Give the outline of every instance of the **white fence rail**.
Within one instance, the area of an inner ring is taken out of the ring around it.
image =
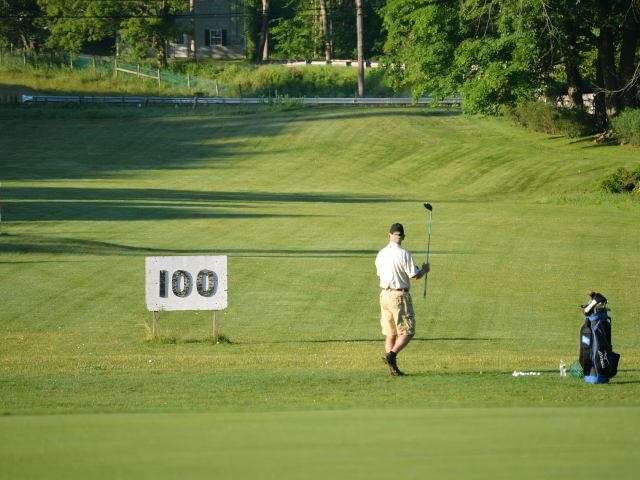
[[[22,104],[104,104],[141,106],[154,106],[158,105],[173,106],[192,106],[192,107],[223,104],[235,105],[252,104],[292,104],[317,105],[434,105],[432,97],[423,97],[415,101],[410,98],[325,98],[303,97],[270,97],[232,98],[206,97],[157,97],[135,96],[41,95],[21,95]],[[450,97],[436,102],[435,104],[441,107],[459,107],[462,101],[461,97]]]

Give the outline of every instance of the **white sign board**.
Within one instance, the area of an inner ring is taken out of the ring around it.
[[[159,256],[157,257],[146,257],[146,303],[148,311],[197,310],[224,310],[227,306],[227,256]]]

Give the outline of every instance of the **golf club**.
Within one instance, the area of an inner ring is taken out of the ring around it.
[[[427,244],[426,263],[430,262],[429,261],[430,247],[430,243],[432,224],[432,218],[433,208],[431,204],[425,201],[424,206],[429,212],[428,225],[428,239]],[[427,299],[427,284],[428,274],[426,274],[424,278],[425,278],[424,287],[423,298]]]

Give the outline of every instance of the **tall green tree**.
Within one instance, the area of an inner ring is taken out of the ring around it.
[[[255,62],[261,59],[261,55],[258,55],[258,47],[260,43],[260,37],[262,16],[261,9],[257,5],[262,5],[261,0],[245,0],[245,12],[244,33],[246,45],[245,50],[247,58],[251,61]]]
[[[315,58],[321,45],[317,32],[317,28],[316,17],[307,13],[301,13],[305,10],[296,10],[289,16],[284,16],[274,19],[273,24],[270,30],[275,56],[279,58],[294,59],[308,59]]]
[[[541,37],[546,39],[558,62],[552,66],[565,84],[567,94],[573,104],[581,107],[583,103],[582,93],[595,92],[595,116],[600,129],[607,129],[609,116],[617,114],[621,109],[638,107],[638,72],[640,56],[639,46],[640,24],[640,0],[552,0],[544,3],[544,12],[547,29],[541,32]]]
[[[638,99],[640,81],[639,77],[640,61],[639,40],[640,31],[638,18],[640,17],[640,2],[636,0],[594,0],[594,10],[596,14],[594,21],[594,29],[596,37],[597,58],[596,67],[596,88],[597,92],[595,101],[596,115],[602,126],[606,128],[608,116],[617,114],[625,107],[640,107]]]
[[[584,91],[596,92],[596,117],[603,129],[606,125],[608,116],[626,108],[638,105],[639,66],[640,0],[389,0],[384,11],[384,24],[389,34],[385,46],[387,71],[397,87],[409,86],[416,97],[427,92],[437,97],[458,92],[462,93],[466,109],[473,112],[498,113],[502,105],[513,105],[545,96],[568,95],[574,105],[582,107]]]
[[[119,35],[122,42],[136,58],[146,58],[151,51],[155,54],[159,67],[167,67],[167,43],[179,34],[188,30],[187,23],[179,21],[189,9],[189,0],[156,0],[154,1],[123,2],[123,18],[119,24]]]
[[[443,97],[457,92],[461,78],[456,78],[458,74],[454,70],[456,47],[466,38],[461,20],[458,0],[388,0],[386,5],[382,10],[384,26],[388,34],[384,47],[385,54],[382,62],[390,82],[395,89],[409,88],[416,99],[426,93],[437,97]]]
[[[546,26],[541,10],[545,3],[535,0],[494,0],[490,1],[474,0],[466,0],[461,10],[461,20],[466,36],[457,47],[454,54],[454,77],[465,102],[471,111],[485,113],[498,114],[502,105],[513,105],[530,100],[548,89],[551,79],[549,74],[554,62],[548,45],[539,34]]]
[[[355,59],[357,55],[356,12],[355,0],[285,0],[278,10],[272,9],[270,32],[273,52],[278,58],[333,59]],[[363,16],[363,53],[366,58],[381,55],[384,35],[381,16],[379,12],[384,0],[368,0],[363,2],[362,10]]]
[[[43,43],[44,33],[40,27],[39,22],[41,15],[41,10],[36,0],[0,0],[0,46],[8,46],[12,45],[28,49],[34,49],[38,47]]]
[[[115,37],[118,26],[118,20],[123,14],[123,3],[116,0],[37,0],[45,15],[44,22],[49,35],[45,46],[54,49],[60,49],[73,54],[78,54],[87,41],[98,41],[110,36]]]
[[[100,40],[107,37],[118,35],[123,49],[138,59],[146,58],[150,52],[155,53],[159,66],[166,66],[167,60],[166,43],[178,34],[189,29],[188,22],[180,22],[181,17],[188,12],[189,4],[188,0],[132,0],[128,1],[116,0],[38,0],[46,16],[50,36],[47,43],[50,48],[59,48],[72,53],[78,53],[86,42]]]
[[[307,59],[318,58],[322,56],[327,57],[327,46],[329,51],[327,60],[331,59],[330,45],[331,41],[328,26],[326,31],[327,37],[325,37],[323,18],[328,22],[328,17],[326,8],[327,2],[323,0],[322,4],[315,0],[291,0],[284,3],[280,11],[275,13],[270,30],[274,55],[279,58],[296,59]]]
[[[328,18],[333,54],[334,58],[353,59],[357,58],[356,13],[355,0],[328,0]],[[363,53],[365,60],[380,56],[383,52],[385,31],[382,22],[382,15],[381,11],[385,4],[385,0],[365,0],[362,5],[363,33]]]
[[[624,17],[624,22],[621,28],[621,39],[619,59],[619,79],[621,84],[620,89],[620,108],[640,108],[640,0],[635,0],[630,3],[627,13]]]
[[[592,41],[592,34],[589,22],[583,22],[583,18],[592,14],[584,8],[580,0],[565,0],[561,6],[560,2],[542,4],[541,14],[543,23],[540,29],[543,33],[545,46],[544,51],[549,59],[547,67],[561,73],[561,82],[563,86],[556,92],[560,95],[567,94],[569,105],[584,107],[583,94],[586,88],[584,76],[588,74],[583,67],[591,49]]]

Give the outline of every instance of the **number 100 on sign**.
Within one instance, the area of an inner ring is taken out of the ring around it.
[[[173,257],[146,257],[146,301],[148,310],[152,311],[173,310],[224,310],[227,306],[227,256],[175,256]]]

